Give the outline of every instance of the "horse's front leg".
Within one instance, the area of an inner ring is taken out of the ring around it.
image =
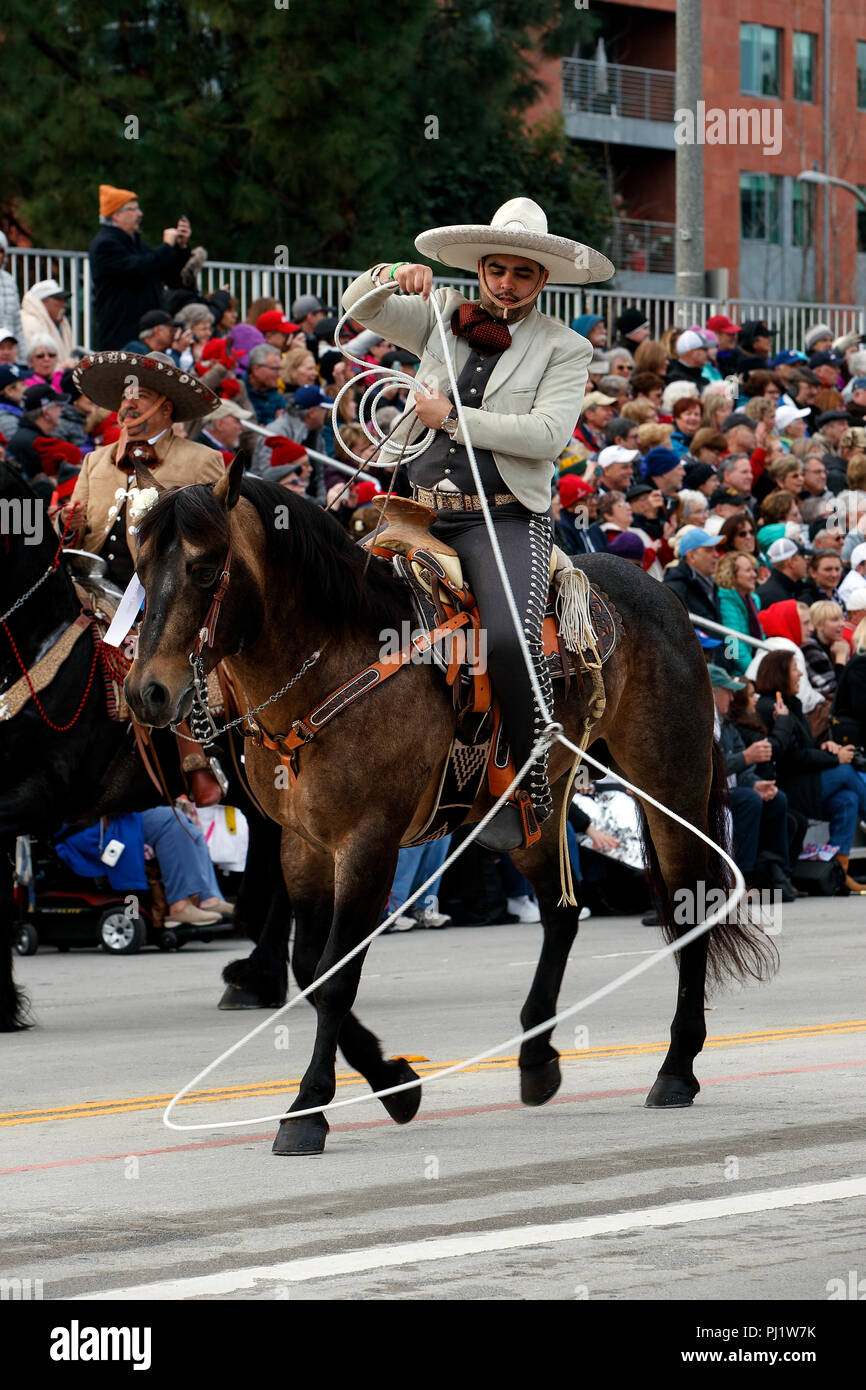
[[[543,929],[542,950],[530,990],[520,1016],[523,1029],[531,1029],[554,1015],[570,950],[578,932],[579,907],[558,906],[561,893],[558,840],[561,803],[565,779],[561,779],[554,791],[555,810],[544,826],[541,839],[532,849],[512,855],[516,864],[533,884],[539,905]],[[561,1083],[559,1053],[551,1044],[552,1028],[521,1044],[519,1059],[522,1101],[529,1105],[542,1105],[556,1093]]]
[[[317,1014],[317,1029],[313,1054],[287,1118],[281,1122],[272,1150],[278,1155],[309,1155],[323,1152],[329,1126],[323,1113],[293,1119],[292,1112],[329,1104],[336,1088],[335,1069],[338,1038],[355,1000],[366,951],[362,951],[315,991],[314,998]],[[315,972],[319,979],[379,923],[397,864],[397,844],[375,844],[361,834],[347,849],[339,851],[335,861],[334,915],[327,941]]]

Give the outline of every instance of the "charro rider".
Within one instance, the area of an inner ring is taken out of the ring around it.
[[[85,457],[69,506],[63,512],[68,542],[104,558],[108,577],[125,590],[134,572],[136,547],[128,494],[136,485],[134,452],[165,488],[215,481],[225,473],[222,453],[174,434],[172,423],[206,417],[219,403],[218,398],[198,380],[178,368],[169,356],[156,352],[143,355],[113,350],[93,353],[81,360],[73,374],[76,387],[96,404],[117,413],[122,435],[116,442],[96,449]],[[204,806],[219,798],[219,789],[199,746],[180,736],[184,772],[191,774],[196,803]]]
[[[529,198],[514,198],[498,208],[489,225],[444,226],[424,232],[415,239],[416,250],[447,265],[478,273],[480,301],[470,301],[455,288],[434,292],[447,329],[458,389],[484,490],[540,686],[549,706],[553,696],[541,642],[552,543],[551,486],[556,460],[572,436],[580,411],[593,346],[565,325],[538,312],[534,304],[549,278],[556,284],[582,284],[609,279],[615,268],[602,254],[579,242],[549,234],[544,210]],[[456,550],[487,634],[488,666],[517,768],[525,762],[543,726],[502,589],[456,411],[450,395],[441,338],[431,305],[432,270],[417,263],[378,264],[357,278],[343,294],[343,307],[365,326],[421,358],[417,378],[432,387],[432,394],[409,397],[406,425],[400,425],[385,447],[392,454],[433,428],[433,441],[408,467],[414,499],[438,512],[432,533]],[[492,849],[513,849],[523,843],[523,821],[516,805],[505,805],[479,838]],[[534,763],[524,783],[540,823],[553,811],[544,756]],[[354,310],[355,303],[374,286],[397,283],[404,296],[383,291]]]

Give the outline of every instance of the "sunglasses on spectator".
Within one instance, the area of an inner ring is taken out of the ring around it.
[[[38,351],[33,354],[33,358],[57,358],[57,353],[52,351]]]
[[[739,530],[736,534],[738,538],[749,536],[754,534],[753,528],[747,527],[747,528]]]

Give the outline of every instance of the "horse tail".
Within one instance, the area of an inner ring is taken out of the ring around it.
[[[707,993],[728,981],[767,980],[774,972],[778,963],[778,953],[774,943],[761,926],[750,919],[748,905],[742,902],[736,912],[718,922],[709,932],[707,944]],[[665,882],[643,809],[638,802],[651,896],[657,907],[664,939],[670,944],[683,934],[683,927],[675,925],[674,890]],[[707,812],[707,836],[730,852],[727,823],[727,770],[724,755],[715,739],[712,750],[712,775]],[[707,849],[705,868],[706,893],[708,898],[712,890],[722,890],[729,895],[735,882],[730,867],[716,849]]]

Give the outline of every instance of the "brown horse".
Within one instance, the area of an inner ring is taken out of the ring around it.
[[[204,622],[212,631],[204,668],[226,659],[251,708],[284,690],[260,716],[268,734],[283,733],[347,679],[378,659],[385,639],[411,617],[407,589],[387,565],[366,559],[330,514],[274,485],[244,476],[240,457],[219,483],[163,492],[141,525],[138,569],[147,594],[146,614],[126,692],[139,720],[159,726],[182,719],[192,707],[191,651]],[[294,786],[273,752],[251,745],[246,755],[250,781],[265,810],[283,826],[281,860],[297,926],[291,966],[304,989],[373,930],[381,918],[401,844],[425,818],[456,726],[451,693],[436,668],[411,663],[342,713],[299,752]],[[594,734],[605,739],[614,768],[717,841],[724,833],[724,778],[713,742],[713,700],[704,660],[683,606],[664,587],[616,556],[590,555],[578,561],[615,615],[619,639],[605,669],[606,711]],[[329,1129],[324,1114],[292,1118],[292,1111],[327,1105],[334,1097],[336,1046],[376,1091],[418,1078],[406,1060],[384,1060],[378,1041],[351,1013],[365,953],[361,952],[316,991],[317,1031],[313,1056],[273,1147],[277,1154],[321,1153]],[[654,1107],[690,1105],[699,1088],[692,1064],[705,1039],[704,982],[728,974],[763,978],[772,960],[772,944],[752,926],[721,924],[682,950],[671,1044],[646,1103]],[[532,848],[513,856],[536,890],[544,929],[542,953],[520,1020],[527,1030],[553,1016],[570,947],[577,933],[578,908],[559,906],[558,813]],[[697,838],[648,806],[644,831],[655,895],[669,941],[688,930],[673,923],[672,898],[676,890],[727,886],[726,865]],[[524,1043],[519,1057],[523,1102],[540,1105],[556,1093],[562,1077],[550,1030]],[[578,741],[585,711],[579,681],[555,707],[568,736]],[[401,1124],[415,1116],[421,1086],[382,1099],[387,1112]],[[572,754],[555,743],[549,769],[558,811]],[[159,486],[143,469],[140,486]],[[217,588],[230,554],[230,578]],[[222,599],[213,629],[215,589]]]

